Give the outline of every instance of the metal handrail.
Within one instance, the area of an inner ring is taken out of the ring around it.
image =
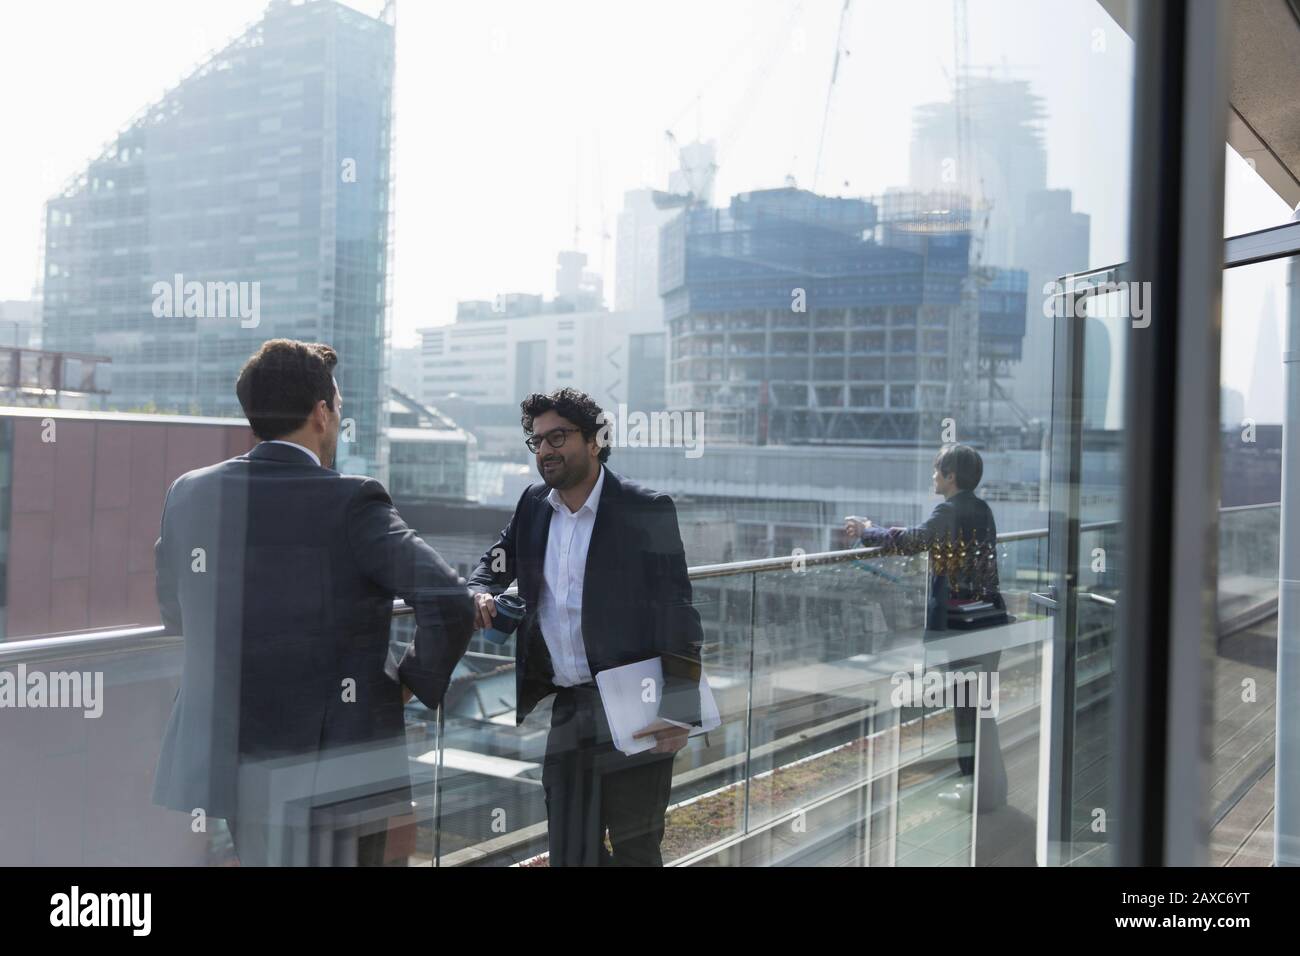
[[[51,660],[180,647],[184,641],[180,635],[167,635],[162,625],[117,628],[62,635],[50,635],[11,641],[0,641],[0,667]],[[801,567],[821,566],[880,557],[886,549],[880,547],[860,548],[696,566],[687,570],[691,581],[790,570],[796,563]],[[1002,533],[996,537],[999,544],[1046,538],[1048,530],[1044,528]],[[1280,502],[1221,508],[1221,513],[1279,508]],[[1085,533],[1119,526],[1119,520],[1111,520],[1082,524],[1079,529]],[[413,609],[400,600],[394,600],[393,616],[405,616],[413,613]]]
[[[796,563],[802,567],[833,564],[883,556],[887,549],[882,547],[856,548],[811,554],[794,554],[787,556],[699,566],[687,570],[691,580],[695,580],[755,573],[790,570]],[[999,533],[996,539],[998,543],[1009,543],[1046,538],[1048,529],[1028,529],[1022,531]],[[1085,532],[1117,527],[1119,523],[1118,519],[1084,524],[1080,529]]]

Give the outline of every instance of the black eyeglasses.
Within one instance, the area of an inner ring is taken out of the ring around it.
[[[566,443],[568,433],[581,431],[576,428],[556,428],[542,435],[531,435],[524,441],[532,453],[538,452],[543,438],[551,448],[560,448]]]

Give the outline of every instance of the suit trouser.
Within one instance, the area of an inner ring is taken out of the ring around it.
[[[546,801],[551,866],[663,866],[660,850],[673,770],[673,755],[640,754],[629,757],[614,749],[598,690],[593,684],[558,690],[553,707],[542,778]],[[607,831],[612,853],[604,845]]]
[[[969,777],[975,774],[977,733],[977,722],[983,722],[978,726],[981,763],[980,770],[980,811],[996,808],[1005,804],[1007,795],[1007,777],[995,718],[990,714],[979,716],[979,678],[975,676],[954,682],[954,689],[966,705],[952,708],[957,747],[957,757],[960,774]],[[990,675],[997,672],[1001,652],[996,651],[944,665],[947,671]],[[939,631],[928,634],[932,639],[953,636],[953,631]],[[986,689],[991,686],[986,675]]]

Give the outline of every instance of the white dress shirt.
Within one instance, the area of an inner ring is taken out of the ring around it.
[[[552,488],[546,500],[553,509],[545,554],[542,587],[538,612],[541,631],[552,660],[555,685],[561,687],[589,683],[593,680],[586,654],[582,631],[582,605],[584,578],[589,548],[604,480],[605,466],[601,465],[597,480],[584,504],[575,512],[571,512],[556,489]]]
[[[553,509],[546,548],[539,611],[540,627],[555,670],[553,683],[560,688],[593,682],[582,633],[582,606],[584,579],[590,543],[603,486],[605,470],[602,464],[598,478],[587,499],[577,512],[571,512],[556,489],[551,490],[546,499]],[[666,723],[688,729],[688,724],[663,718]]]
[[[267,440],[271,443],[283,444],[297,449],[307,454],[318,467],[322,464],[318,455],[310,449],[299,444],[285,440],[276,439],[274,440]]]

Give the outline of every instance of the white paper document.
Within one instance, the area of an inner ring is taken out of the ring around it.
[[[631,755],[652,749],[656,742],[652,736],[634,739],[634,735],[657,721],[663,686],[662,663],[660,657],[601,671],[595,677],[615,747],[624,754]],[[701,726],[692,728],[689,735],[694,736],[714,729],[722,724],[719,711],[706,677],[702,670],[699,688],[701,701]]]

